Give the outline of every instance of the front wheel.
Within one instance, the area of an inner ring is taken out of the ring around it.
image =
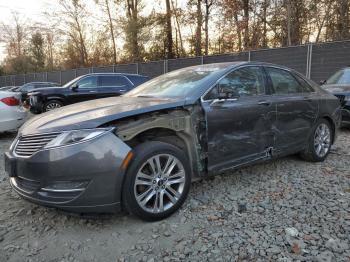
[[[154,221],[163,219],[169,216],[179,209],[187,197],[190,188],[191,180],[191,171],[188,160],[182,150],[172,145],[161,142],[147,142],[138,146],[134,150],[134,158],[126,174],[123,190],[123,203],[125,208],[131,213],[147,221]]]
[[[325,119],[320,119],[315,126],[309,139],[307,148],[301,153],[302,158],[308,161],[317,162],[323,162],[331,150],[333,134],[333,130],[329,122]]]
[[[64,105],[63,104],[61,101],[57,100],[51,100],[46,103],[45,102],[44,108],[44,112],[48,112],[53,110],[56,109],[60,108]]]

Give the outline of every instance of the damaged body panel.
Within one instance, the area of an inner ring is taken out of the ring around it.
[[[33,118],[23,126],[5,158],[8,173],[17,183],[11,184],[23,197],[35,202],[80,212],[104,212],[109,209],[113,212],[123,208],[146,220],[155,220],[167,217],[179,208],[187,196],[191,181],[220,172],[290,154],[300,153],[304,159],[316,162],[326,158],[334,141],[341,119],[340,115],[341,107],[337,98],[322,90],[315,84],[291,69],[263,63],[239,62],[196,66],[171,72],[143,84],[123,96],[96,100],[64,107]],[[87,161],[94,166],[84,170],[84,175],[74,170],[86,165]],[[63,204],[59,202],[65,196],[67,200]],[[29,185],[32,190],[25,189]]]

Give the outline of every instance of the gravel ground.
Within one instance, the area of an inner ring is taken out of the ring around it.
[[[147,223],[130,216],[120,215],[98,217],[94,219],[81,218],[68,215],[57,210],[40,207],[23,200],[12,191],[5,175],[2,160],[0,166],[0,261],[175,261],[179,260],[196,261],[350,261],[350,130],[341,130],[336,144],[325,163],[307,163],[294,156],[224,174],[211,179],[194,183],[187,201],[182,209],[167,220],[154,223]],[[0,140],[0,156],[10,145],[13,135],[1,135]]]

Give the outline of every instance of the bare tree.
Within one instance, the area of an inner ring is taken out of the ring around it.
[[[112,16],[111,4],[110,0],[95,0],[95,2],[101,6],[107,17],[107,22],[110,33],[111,41],[112,41],[113,55],[113,63],[116,64],[117,62],[117,52],[115,34],[115,29],[114,20]]]
[[[19,14],[15,12],[12,12],[12,24],[8,24],[2,23],[1,28],[0,40],[6,44],[7,45],[8,53],[11,56],[20,56],[24,54],[24,47],[26,39],[26,33],[28,29],[26,25],[27,22],[21,19]]]
[[[172,12],[170,2],[170,0],[165,0],[166,4],[166,26],[167,44],[167,58],[170,59],[174,58],[173,47],[172,27]]]
[[[244,48],[247,49],[248,49],[249,45],[249,41],[250,37],[249,32],[249,0],[242,0],[243,2],[243,9],[244,15],[243,13],[244,21]]]
[[[174,12],[175,19],[177,27],[176,31],[179,37],[180,47],[180,53],[179,51],[180,56],[182,56],[186,53],[185,52],[183,44],[182,32],[180,22],[179,14],[177,8],[176,8],[173,0],[171,2],[173,12]]]
[[[202,26],[203,22],[202,5],[202,0],[197,0],[196,3],[196,28],[195,47],[195,55],[197,56],[201,56],[202,54]]]
[[[212,7],[215,2],[215,0],[204,0],[205,6],[205,15],[204,20],[205,42],[205,55],[208,55],[209,43],[209,18],[211,10]]]
[[[61,31],[68,36],[74,45],[74,48],[78,51],[80,59],[80,65],[84,66],[88,64],[89,59],[86,42],[86,25],[85,19],[88,14],[84,4],[82,4],[80,0],[59,0],[59,4],[61,8],[60,12],[59,12],[58,16],[64,24],[69,27]]]

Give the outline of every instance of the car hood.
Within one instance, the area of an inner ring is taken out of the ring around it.
[[[68,87],[55,86],[57,87],[47,87],[37,88],[31,89],[31,90],[27,92],[30,93],[34,93],[39,92],[37,93],[46,92],[44,93],[49,92],[54,92],[58,90],[66,89]]]
[[[84,129],[95,128],[112,121],[126,117],[164,109],[177,107],[185,105],[185,99],[147,98],[121,96],[119,97],[115,97],[93,100],[87,102],[79,103],[68,106],[39,115],[26,122],[19,131],[19,136],[42,133],[58,132],[79,129]]]
[[[323,85],[322,88],[327,91],[331,93],[336,94],[350,93],[350,84],[333,84],[329,85]]]

